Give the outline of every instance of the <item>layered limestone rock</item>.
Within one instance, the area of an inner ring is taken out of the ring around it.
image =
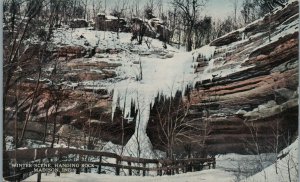
[[[210,47],[215,52],[211,58],[203,55],[196,50],[194,55],[196,63],[195,73],[198,77],[193,88],[186,88],[189,92],[183,100],[177,99],[183,96],[179,92],[173,103],[163,99],[157,99],[151,106],[150,118],[148,123],[147,134],[154,148],[166,151],[167,145],[165,133],[161,128],[167,127],[161,121],[168,121],[172,118],[179,122],[179,126],[169,125],[170,130],[164,130],[169,132],[175,127],[174,153],[194,152],[215,154],[232,152],[243,153],[253,153],[269,151],[273,151],[278,137],[280,149],[285,146],[297,134],[298,118],[298,3],[295,1],[283,9],[275,12],[243,28],[230,33],[211,42]],[[53,50],[50,65],[44,69],[39,82],[39,91],[34,98],[25,137],[39,139],[43,136],[46,126],[50,135],[53,131],[54,122],[57,121],[55,134],[76,139],[76,135],[91,136],[118,144],[126,144],[134,133],[137,111],[133,103],[131,110],[131,116],[123,116],[124,111],[117,107],[112,119],[112,95],[107,88],[107,83],[113,83],[129,77],[134,80],[139,71],[140,60],[132,55],[145,56],[150,55],[155,58],[164,59],[174,57],[174,53],[154,50],[142,51],[130,46],[117,48],[108,46],[104,48],[84,42],[84,46],[67,44],[61,45]],[[37,85],[37,75],[33,75],[31,79],[22,82],[10,91],[6,104],[7,123],[3,123],[8,135],[14,135],[14,122],[17,117],[20,122],[17,127],[21,130],[29,112],[32,95]],[[16,90],[22,91],[19,102],[18,112],[15,116]],[[78,41],[87,41],[83,36],[89,37],[85,31],[85,35],[76,36]],[[132,68],[137,72],[131,75],[124,73]],[[125,69],[122,64],[129,64]]]
[[[232,152],[243,153],[274,152],[276,147],[281,148],[287,145],[297,135],[298,123],[298,44],[298,2],[294,1],[286,7],[250,24],[244,28],[230,33],[211,42],[210,46],[215,46],[215,52],[209,61],[203,55],[199,55],[197,59],[198,64],[196,71],[200,79],[196,83],[195,87],[185,101],[189,106],[189,110],[185,120],[195,126],[200,125],[206,133],[199,131],[191,137],[184,136],[184,132],[178,134],[174,150],[180,153],[186,151],[186,143],[190,143],[193,152],[207,152],[211,154],[228,153]],[[155,148],[163,149],[164,143],[157,137],[157,123],[150,121],[147,132]],[[154,114],[150,120],[158,116]]]
[[[9,93],[6,106],[6,121],[4,125],[6,134],[14,136],[16,115],[15,117],[16,97],[17,93],[20,105],[17,114],[18,120],[17,127],[20,134],[24,126],[24,121],[27,119],[28,121],[24,137],[32,139],[40,139],[44,137],[45,130],[47,134],[46,141],[51,141],[54,126],[54,122],[56,122],[55,134],[67,144],[67,138],[72,138],[71,145],[80,147],[86,144],[85,138],[92,137],[98,140],[109,141],[120,144],[127,142],[134,132],[134,122],[129,123],[122,115],[122,111],[118,107],[112,119],[112,96],[107,86],[112,82],[116,80],[116,70],[123,64],[119,57],[113,52],[104,53],[102,57],[96,57],[86,58],[85,56],[89,50],[87,47],[72,45],[61,45],[51,51],[51,61],[46,64],[42,71],[39,82],[37,82],[38,74],[30,75],[31,78],[24,79],[15,86]],[[62,132],[66,126],[70,126],[73,132]],[[38,90],[35,98],[31,98],[35,91]],[[73,139],[82,141],[77,144]],[[29,112],[32,112],[28,119],[27,116]],[[31,102],[33,102],[31,110]],[[135,111],[133,111],[133,119]]]

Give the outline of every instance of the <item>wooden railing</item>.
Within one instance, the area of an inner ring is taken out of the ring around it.
[[[9,151],[4,151],[3,155],[4,171],[4,179],[11,181],[16,181],[16,179],[24,179],[25,174],[34,173],[34,167],[17,167],[12,165],[15,163],[21,164],[28,163],[34,164],[45,163],[46,159],[48,164],[53,165],[58,163],[69,164],[80,164],[77,166],[82,166],[82,164],[88,164],[99,169],[97,171],[100,175],[102,166],[113,167],[115,170],[115,175],[120,175],[120,169],[128,170],[128,175],[132,175],[134,169],[139,175],[141,171],[143,176],[146,176],[146,172],[155,171],[157,175],[165,175],[163,174],[171,175],[188,172],[199,171],[205,166],[211,168],[215,168],[216,163],[215,158],[195,158],[185,159],[167,160],[139,158],[118,155],[114,153],[86,150],[67,148],[38,148],[34,149],[29,149]],[[105,158],[111,158],[115,159],[115,163],[106,162],[102,159]],[[82,170],[83,167],[76,167],[76,173],[79,174]],[[10,174],[10,172],[5,170],[15,171],[14,174]],[[84,172],[87,172],[87,168],[85,168]]]

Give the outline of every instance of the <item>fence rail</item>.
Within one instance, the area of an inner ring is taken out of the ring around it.
[[[210,168],[215,168],[216,162],[214,157],[210,158],[199,158],[179,159],[173,160],[153,159],[139,158],[119,155],[114,153],[67,148],[38,148],[34,149],[29,149],[9,151],[3,151],[4,173],[4,177],[6,180],[13,181],[24,179],[25,175],[34,172],[34,167],[27,167],[13,166],[12,163],[20,163],[18,164],[27,163],[42,163],[43,159],[48,159],[48,164],[52,165],[60,163],[67,164],[79,164],[78,166],[82,164],[91,164],[99,169],[97,171],[100,175],[102,166],[115,168],[115,175],[120,175],[120,169],[128,170],[128,175],[133,175],[132,171],[136,170],[139,175],[141,170],[143,176],[146,176],[146,173],[152,171],[156,171],[157,175],[162,175],[166,174],[171,175],[182,172],[183,173],[191,171],[192,172],[201,170],[204,166],[208,166]],[[115,163],[103,161],[103,157],[115,159]],[[77,167],[76,172],[78,175],[81,171],[82,167]],[[11,174],[10,171],[14,171],[14,174]],[[86,167],[84,171],[88,172]],[[40,182],[40,173],[38,179]],[[71,155],[75,155],[75,157],[71,157]],[[91,156],[94,159],[91,161]],[[149,167],[151,163],[152,167]]]

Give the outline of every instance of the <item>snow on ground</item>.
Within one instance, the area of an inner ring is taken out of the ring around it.
[[[249,69],[254,66],[244,67],[240,65],[247,60],[240,61],[239,64],[226,63],[225,59],[220,66],[214,65],[214,61],[219,58],[210,59],[213,55],[216,48],[217,47],[213,46],[206,45],[192,52],[197,56],[198,54],[205,57],[208,61],[209,59],[208,65],[202,73],[198,74],[198,77],[195,79],[194,84],[200,81],[207,80],[211,80],[215,77],[225,77],[233,73],[234,73]],[[264,43],[257,47],[253,47],[253,52],[269,44],[273,43],[277,41],[281,38],[289,34],[292,34],[298,31],[299,20],[297,19],[287,24],[286,22],[289,22],[291,18],[295,18],[298,14],[283,22],[280,26],[276,27],[276,29],[270,36],[270,41],[268,36],[263,37],[263,41]],[[235,49],[241,44],[248,41],[253,38],[257,36],[262,36],[260,35],[264,34],[268,32],[261,32],[246,38],[239,41],[234,42],[228,45],[222,46],[217,48],[219,50],[224,50],[224,52],[229,53]],[[263,17],[247,25],[249,26],[263,20]],[[243,28],[238,30],[239,32],[243,31]],[[226,65],[227,69],[223,69]],[[228,64],[232,64],[229,67]]]
[[[142,45],[138,45],[135,41],[130,41],[132,33],[119,33],[119,39],[116,32],[93,31],[86,28],[62,30],[56,32],[54,37],[54,42],[59,45],[76,45],[86,47],[97,47],[101,49],[119,49],[124,51],[117,54],[96,54],[89,62],[102,61],[113,63],[122,63],[116,70],[117,80],[109,83],[105,81],[87,81],[80,84],[87,88],[101,88],[106,87],[113,95],[113,104],[112,108],[114,113],[116,106],[120,107],[123,112],[124,117],[130,120],[130,116],[131,104],[134,104],[138,110],[138,115],[136,123],[136,132],[126,145],[124,155],[130,155],[151,158],[158,156],[153,152],[151,143],[146,133],[146,128],[148,121],[150,112],[150,108],[158,94],[162,94],[167,97],[175,96],[177,91],[183,92],[187,86],[192,84],[195,77],[194,70],[195,59],[191,53],[183,52],[169,45],[164,50],[162,41],[144,36],[144,41]],[[207,47],[197,50],[207,57],[213,54],[215,48]],[[113,147],[109,144],[103,149],[113,152],[119,147]]]
[[[276,161],[276,155],[272,153],[266,153],[258,155],[244,155],[233,153],[228,153],[230,154],[225,154],[216,156],[216,168],[219,169],[232,172],[234,174],[236,181],[240,181],[240,180],[253,175],[262,170],[262,168],[268,167]]]
[[[231,74],[251,68],[251,66],[247,67],[242,67],[241,65],[245,60],[238,63],[240,64],[232,64],[229,66],[227,65],[225,60],[223,60],[222,66],[217,67],[213,62],[217,59],[224,59],[221,57],[211,59],[213,56],[217,47],[213,46],[206,45],[194,51],[193,52],[194,58],[192,59],[196,60],[198,55],[199,55],[203,57],[207,60],[208,60],[208,66],[206,66],[203,72],[198,74],[194,80],[193,85],[200,81],[200,82],[204,80],[211,80],[215,77],[224,77]],[[236,47],[236,44],[239,44],[248,40],[240,40],[242,41],[232,43],[232,44],[221,47],[218,47],[219,50],[224,49],[227,53]]]
[[[296,139],[291,145],[279,152],[277,163],[278,169],[278,174],[276,174],[276,164],[274,163],[270,165],[270,161],[274,161],[274,154],[261,154],[265,161],[263,165],[268,167],[261,171],[245,179],[245,174],[240,174],[246,171],[253,173],[255,169],[255,166],[259,166],[259,162],[257,156],[253,155],[247,155],[229,154],[216,156],[216,169],[209,169],[200,171],[174,175],[175,176],[157,176],[153,173],[152,175],[144,177],[140,176],[114,176],[114,169],[108,169],[109,167],[105,168],[108,174],[97,174],[94,168],[91,173],[82,173],[79,175],[74,173],[61,173],[60,178],[53,173],[48,174],[42,173],[42,181],[60,181],[66,182],[87,181],[120,182],[118,181],[131,182],[145,181],[154,182],[167,182],[171,181],[186,182],[196,182],[200,181],[207,182],[232,182],[236,181],[249,182],[283,182],[290,181],[294,182],[298,181],[298,151],[299,139]],[[23,181],[36,181],[37,177],[36,173]],[[108,160],[105,162],[116,162]],[[240,168],[240,172],[236,170]]]
[[[276,171],[276,163],[273,164],[266,168],[262,171],[242,181],[245,182],[284,182],[289,181],[294,182],[298,181],[299,177],[298,169],[299,165],[298,160],[298,154],[299,138],[297,138],[292,144],[279,153],[280,154],[277,156],[281,158],[277,160],[277,174]]]
[[[19,147],[18,149],[22,150],[23,149],[40,148],[44,148],[49,147],[51,146],[51,142],[47,142],[43,143],[42,141],[38,140],[29,139],[25,139],[26,147]],[[6,136],[5,141],[6,146],[6,150],[15,150],[14,137],[12,136]],[[58,143],[55,142],[53,147],[56,148],[66,148],[68,147],[66,143],[62,142],[62,140]],[[68,148],[77,148],[72,146],[71,146]]]
[[[170,176],[147,176],[143,177],[139,176],[115,176],[103,174],[83,173],[79,175],[72,173],[62,173],[60,177],[57,177],[53,174],[47,174],[49,175],[42,174],[42,181],[47,181],[68,182],[77,182],[81,181],[92,182],[96,181],[107,182],[121,182],[119,181],[128,182],[140,182],[138,181],[148,182],[197,182],[201,181],[206,182],[231,182],[235,179],[231,172],[226,172],[222,170],[214,169],[210,170],[205,170],[198,172],[193,172],[182,174]],[[37,177],[36,174],[23,181],[36,181]]]
[[[235,181],[250,182],[284,182],[289,181],[294,182],[298,181],[298,152],[299,138],[292,143],[292,144],[281,151],[277,156],[273,153],[265,154],[260,154],[260,159],[258,155],[250,155],[228,154],[216,156],[216,168],[218,169],[232,172],[235,177]],[[277,174],[276,171],[276,158],[278,156],[277,163]],[[262,165],[264,169],[261,169]],[[262,161],[262,164],[259,162]]]
[[[276,31],[273,33],[272,33],[270,41],[269,42],[268,37],[265,37],[264,39],[264,43],[257,47],[254,51],[263,47],[269,44],[273,43],[277,41],[281,38],[289,34],[294,34],[292,33],[298,32],[299,19],[295,19],[294,21],[288,24],[282,23],[283,24],[277,27],[276,26]],[[289,18],[286,22],[290,20]],[[295,16],[299,16],[298,14]],[[290,18],[294,18],[294,16],[293,17]]]
[[[241,65],[245,60],[235,64],[223,62],[219,67],[215,64],[215,60],[220,58],[211,59],[217,47],[207,45],[191,52],[183,52],[169,45],[167,50],[162,49],[162,42],[155,39],[145,37],[149,43],[149,48],[144,41],[142,46],[130,41],[131,33],[120,33],[118,38],[115,32],[94,31],[86,28],[80,28],[78,29],[70,29],[56,32],[54,40],[58,44],[80,45],[86,47],[91,46],[106,49],[120,49],[124,51],[116,55],[97,55],[105,57],[99,58],[92,58],[92,61],[104,60],[107,62],[117,62],[123,64],[116,69],[119,80],[113,83],[100,82],[96,81],[83,83],[84,87],[89,88],[108,88],[113,94],[113,104],[112,108],[113,112],[117,106],[122,110],[125,118],[131,120],[130,116],[131,104],[134,104],[138,110],[138,117],[136,123],[136,129],[135,133],[126,145],[125,150],[125,155],[133,154],[133,156],[137,156],[149,158],[155,157],[152,150],[152,146],[146,133],[146,127],[148,122],[151,106],[154,102],[155,97],[161,94],[167,97],[171,97],[175,95],[177,91],[184,92],[185,87],[193,85],[199,81],[212,79],[215,77],[224,77],[233,73],[251,68],[252,67],[242,67]],[[298,30],[298,20],[287,25],[283,25],[277,28],[275,33],[271,35],[271,42],[269,42],[266,35],[265,42],[262,46],[274,42],[283,36]],[[195,62],[199,54],[209,61],[207,66],[201,74],[194,74],[194,67],[197,63]],[[222,47],[226,52],[230,52],[240,44],[248,40],[247,38]]]
[[[140,46],[130,41],[131,33],[120,33],[118,38],[117,33],[113,32],[95,31],[84,28],[77,29],[60,30],[55,33],[54,41],[58,44],[65,45],[78,45],[86,47],[93,47],[125,50],[117,56],[119,57],[113,59],[122,62],[122,66],[117,69],[117,73],[123,80],[110,84],[106,84],[93,81],[92,83],[88,82],[86,86],[103,88],[103,86],[108,87],[113,94],[113,112],[118,105],[123,111],[124,117],[130,120],[130,116],[131,104],[134,104],[138,110],[138,114],[135,133],[125,147],[125,155],[130,155],[149,158],[155,157],[152,150],[152,146],[146,133],[146,127],[148,122],[150,110],[155,98],[158,94],[162,94],[167,97],[171,97],[175,95],[177,91],[183,91],[186,87],[194,84],[199,81],[210,79],[214,77],[224,77],[230,74],[250,68],[251,67],[241,67],[242,61],[238,64],[224,65],[229,68],[221,69],[214,64],[216,58],[210,60],[203,73],[197,75],[193,74],[197,56],[200,55],[209,60],[214,54],[216,47],[208,45],[189,53],[182,52],[169,45],[167,50],[162,49],[162,42],[155,39],[144,37],[150,43],[148,48],[145,42]],[[297,31],[298,20],[296,20],[288,25],[283,25],[277,28],[276,32],[271,36],[271,42],[267,41],[267,36],[264,44],[268,44],[289,33]],[[233,43],[224,47],[225,52],[231,51],[239,44],[249,39],[245,39]],[[115,147],[105,147],[108,151]],[[137,65],[132,63],[137,61]],[[243,28],[238,31],[242,32]]]
[[[131,42],[131,38],[132,34],[128,33],[120,32],[119,35],[119,39],[116,32],[90,30],[89,28],[76,28],[74,29],[58,29],[54,34],[54,40],[53,40],[56,45],[71,45],[87,47],[91,46],[100,48],[105,49],[121,49],[129,51],[129,50],[146,51],[150,51],[147,45],[144,41],[142,45],[135,44],[135,41]],[[149,42],[150,50],[161,48],[163,47],[163,43],[157,39],[150,38],[148,37],[144,37],[144,40],[147,40]],[[176,52],[178,49],[171,47],[173,46],[168,46],[167,50],[174,51]]]
[[[267,153],[259,155],[261,156],[255,155],[244,155],[232,153],[229,154],[221,155],[216,156],[216,168],[225,170],[229,171],[233,171],[237,172],[239,170],[242,172],[251,171],[253,175],[261,166],[260,167],[259,161],[261,160],[263,164],[263,167],[266,167],[270,165],[275,161],[276,161],[276,155],[272,153]],[[251,173],[249,174],[244,174],[249,176]]]

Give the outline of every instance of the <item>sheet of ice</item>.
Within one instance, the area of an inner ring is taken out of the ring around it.
[[[200,55],[204,57],[208,60],[214,55],[215,49],[217,47],[213,46],[206,45],[202,47],[193,51],[192,52],[193,56],[195,54],[196,56]],[[195,60],[198,57],[194,57]]]
[[[214,71],[211,71],[211,68],[217,68],[215,67],[206,67],[203,73],[198,74],[194,81],[194,86],[197,82],[201,81],[200,82],[204,80],[212,80],[215,76],[215,78],[220,77],[225,77],[231,74],[245,70],[252,68],[254,66],[243,67],[239,65],[232,65],[232,66],[226,69],[222,69]],[[214,59],[213,61],[213,59],[209,61],[212,62],[209,64],[213,64]]]
[[[178,53],[178,50],[169,46],[167,50],[161,49],[163,43],[155,39],[147,38],[151,43],[149,48],[146,44],[138,45],[130,41],[131,33],[120,33],[119,40],[116,33],[112,32],[94,31],[83,28],[78,29],[70,29],[63,32],[56,32],[55,41],[62,44],[68,44],[84,46],[88,45],[103,48],[118,48],[124,50],[120,55],[122,58],[114,58],[114,61],[122,59],[122,66],[117,68],[117,73],[120,78],[125,80],[118,82],[113,85],[95,82],[86,85],[84,86],[89,88],[94,87],[101,88],[104,86],[109,86],[111,91],[113,90],[113,112],[118,105],[123,111],[126,118],[130,116],[131,103],[134,103],[138,110],[138,118],[136,122],[136,132],[126,145],[126,151],[131,151],[126,154],[131,154],[133,150],[136,156],[147,157],[153,157],[152,148],[151,144],[145,130],[148,122],[151,105],[158,94],[162,94],[168,97],[174,96],[177,90],[184,91],[187,85],[192,85],[199,81],[210,79],[214,77],[223,77],[236,72],[250,68],[237,65],[232,65],[232,67],[225,69],[217,69],[213,57],[216,47],[207,45],[188,53]],[[204,72],[199,74],[195,77],[193,68],[196,62],[195,61],[198,55],[205,57],[209,62]],[[272,37],[272,41],[277,39],[281,36],[296,31],[296,27],[293,23],[287,26],[285,25],[281,26]],[[249,39],[245,39],[224,47],[225,51],[230,51],[240,44]],[[174,52],[173,58],[163,59],[158,56],[165,51],[169,53]],[[147,57],[148,53],[158,52],[156,56],[151,55]],[[133,64],[133,62],[141,62],[141,64]],[[244,28],[237,30],[243,32]],[[142,79],[137,81],[141,76],[142,72]],[[137,143],[143,144],[138,147]],[[137,152],[140,147],[141,152]],[[265,44],[269,43],[267,40]]]
[[[175,53],[174,58],[165,59],[161,59],[150,57],[141,57],[142,79],[138,81],[132,79],[128,79],[117,83],[110,89],[113,90],[113,113],[118,105],[124,112],[125,117],[130,116],[131,103],[134,103],[138,111],[138,117],[136,123],[136,128],[135,133],[126,145],[126,151],[131,151],[134,153],[127,153],[135,156],[148,157],[154,157],[152,150],[152,146],[149,139],[146,134],[146,129],[149,117],[151,104],[153,104],[155,98],[158,94],[162,94],[167,97],[175,96],[177,90],[184,92],[185,87],[192,83],[194,78],[193,59],[192,55],[189,53]]]

